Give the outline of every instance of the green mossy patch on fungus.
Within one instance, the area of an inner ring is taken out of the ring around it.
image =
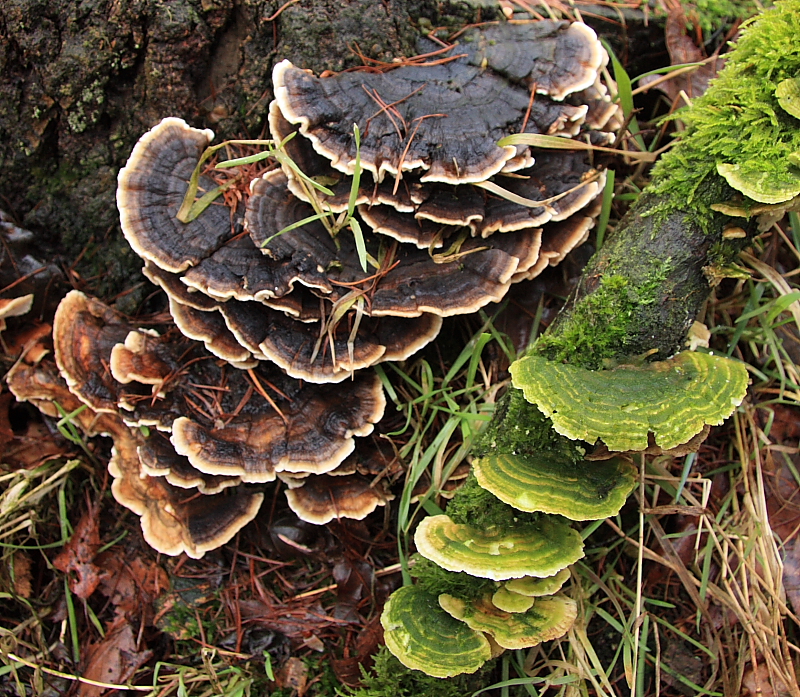
[[[705,178],[718,176],[715,168],[722,163],[743,165],[782,177],[791,173],[790,154],[800,151],[800,129],[797,119],[782,109],[775,91],[780,83],[800,74],[800,0],[784,0],[745,28],[723,71],[704,95],[695,101],[692,108],[680,114],[689,127],[678,146],[664,156],[654,170],[654,181],[650,191],[665,198],[665,203],[652,213],[667,214],[671,210],[688,205],[696,208],[705,217],[710,217],[709,201],[697,201],[695,195]]]
[[[452,572],[444,569],[433,562],[420,555],[414,555],[415,562],[410,572],[412,577],[416,579],[418,587],[434,595],[438,595],[444,593],[465,600],[475,600],[496,589],[497,584],[490,579],[473,576],[464,572]]]

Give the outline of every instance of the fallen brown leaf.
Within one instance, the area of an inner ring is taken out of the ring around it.
[[[140,667],[152,657],[152,651],[138,651],[134,633],[129,623],[119,617],[106,631],[106,637],[100,642],[90,645],[86,657],[86,666],[81,677],[100,682],[118,684],[123,683],[131,679],[136,671]],[[103,688],[81,683],[78,692],[79,697],[98,697],[107,691]]]
[[[714,54],[709,61],[691,72],[682,73],[663,81],[660,75],[647,76],[640,81],[643,86],[659,81],[656,87],[674,102],[683,91],[691,100],[700,96],[707,90],[710,81],[724,65],[725,58]],[[671,66],[687,63],[700,62],[706,58],[704,53],[686,33],[686,19],[681,6],[671,10],[667,18],[665,30],[667,48],[670,56]]]
[[[742,696],[746,697],[751,694],[754,697],[788,697],[792,695],[792,691],[780,677],[776,675],[771,676],[768,667],[765,663],[760,663],[753,671],[752,665],[746,672],[743,678],[742,685],[743,689]]]
[[[32,594],[31,559],[29,555],[23,551],[18,550],[13,555],[12,560],[14,593],[23,598],[30,598]]]
[[[95,563],[102,571],[100,578],[100,592],[107,597],[115,607],[116,612],[130,618],[135,617],[142,618],[148,624],[152,623],[154,614],[154,601],[169,588],[169,578],[165,570],[157,564],[137,558],[128,561],[118,552],[109,550],[96,558]]]
[[[288,689],[292,690],[292,694],[298,697],[303,697],[306,691],[308,679],[308,668],[302,660],[296,657],[291,657],[276,674],[276,683],[280,689]]]
[[[97,510],[95,505],[89,504],[86,511],[83,515],[75,528],[73,535],[53,562],[55,568],[64,573],[74,573],[77,578],[70,578],[70,590],[81,599],[88,599],[100,583],[99,569],[93,562],[95,556],[100,545]]]

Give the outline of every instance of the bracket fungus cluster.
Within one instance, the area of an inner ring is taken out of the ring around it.
[[[470,313],[502,299],[512,284],[532,278],[585,240],[597,214],[605,174],[586,149],[586,143],[608,144],[621,120],[603,78],[608,57],[593,32],[581,23],[545,21],[494,25],[467,31],[445,56],[319,78],[284,61],[273,69],[275,99],[268,110],[274,166],[245,186],[245,170],[220,186],[209,164],[214,134],[168,117],[140,138],[118,179],[117,201],[124,236],[145,264],[143,273],[167,294],[174,327],[142,327],[79,293],[70,293],[59,308],[54,328],[55,358],[72,395],[98,415],[117,424],[114,491],[118,500],[141,515],[146,537],[159,551],[197,556],[228,538],[255,514],[262,497],[259,486],[278,477],[286,483],[288,504],[301,518],[320,525],[338,516],[361,518],[392,497],[374,477],[375,446],[363,439],[382,416],[385,402],[377,376],[365,370],[382,361],[404,361],[437,337],[445,317]],[[212,539],[197,539],[191,512],[181,507],[184,500],[232,504],[226,528]],[[574,150],[549,150],[497,142],[515,133],[575,140]],[[216,199],[235,182],[237,195]]]
[[[440,677],[474,671],[498,651],[532,646],[567,633],[576,616],[575,602],[558,592],[569,576],[568,567],[584,555],[581,535],[566,522],[602,519],[617,514],[637,482],[637,472],[626,453],[647,450],[652,441],[664,451],[689,442],[729,416],[744,397],[749,379],[742,363],[708,354],[683,352],[666,361],[593,372],[529,355],[512,364],[513,388],[505,397],[492,424],[473,449],[474,478],[456,497],[446,513],[421,520],[414,537],[419,555],[440,568],[434,575],[423,565],[419,583],[391,596],[382,617],[388,648],[407,666]],[[405,607],[412,602],[429,606],[428,612],[411,620]],[[606,449],[602,458],[586,456],[598,439]],[[442,627],[449,628],[446,642]],[[454,661],[444,656],[451,650]]]
[[[109,469],[114,479],[112,491],[117,500],[140,516],[144,538],[159,552],[199,557],[227,541],[256,515],[264,497],[258,485],[281,478],[290,485],[289,505],[302,518],[322,523],[339,515],[362,518],[391,497],[381,486],[372,487],[361,466],[366,450],[356,451],[356,437],[367,436],[384,413],[385,397],[376,374],[362,373],[344,385],[318,385],[293,378],[266,361],[246,370],[222,360],[170,326],[164,334],[132,322],[99,301],[73,290],[60,302],[53,325],[54,365],[45,361],[34,367],[19,362],[7,379],[17,399],[33,401],[40,408],[56,400],[67,413],[76,413],[87,433],[110,435],[115,443]],[[319,485],[303,490],[303,483],[313,475],[326,475],[322,492]]]

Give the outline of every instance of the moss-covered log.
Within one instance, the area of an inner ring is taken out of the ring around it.
[[[741,246],[741,240],[725,241],[722,233],[732,220],[720,214],[701,215],[699,204],[675,206],[663,195],[647,193],[639,199],[601,249],[591,260],[562,312],[533,348],[533,352],[555,361],[564,361],[592,369],[600,368],[605,362],[632,358],[656,350],[653,357],[662,360],[679,350],[691,325],[708,296],[719,269],[731,261]],[[698,193],[705,205],[730,198],[733,192],[718,176],[703,183]],[[670,203],[670,210],[663,212],[665,202]]]
[[[722,76],[686,115],[690,128],[679,144],[661,161],[651,184],[590,263],[561,314],[512,369],[515,387],[502,399],[489,426],[472,449],[480,478],[468,480],[446,509],[457,529],[459,517],[489,525],[493,535],[518,533],[519,520],[508,521],[510,506],[478,486],[488,480],[481,468],[494,466],[497,476],[519,471],[520,486],[541,486],[542,476],[529,466],[530,461],[547,457],[553,462],[577,442],[582,454],[600,438],[611,450],[644,450],[653,431],[659,445],[657,418],[650,419],[649,404],[657,415],[678,406],[679,430],[694,420],[693,414],[710,406],[713,413],[700,417],[689,429],[663,441],[666,448],[686,441],[707,423],[718,424],[742,401],[748,378],[741,364],[717,357],[686,354],[664,361],[681,348],[688,329],[709,292],[756,225],[747,216],[760,203],[783,206],[769,214],[800,208],[800,198],[793,187],[800,146],[800,120],[794,113],[794,103],[784,104],[800,68],[800,0],[785,0],[745,31]],[[427,592],[460,595],[462,601],[477,597],[483,581],[423,566],[414,572]],[[633,413],[640,410],[641,424],[636,442],[615,439],[620,423],[627,436]],[[450,570],[457,568],[418,543],[421,554]],[[708,370],[693,382],[686,363],[703,363]],[[716,406],[698,394],[698,382],[721,400]],[[640,369],[629,364],[652,357],[663,361]],[[765,189],[772,181],[783,194],[774,199]],[[616,364],[627,364],[624,369],[589,372]],[[735,179],[725,175],[733,169],[749,174]],[[744,216],[734,219],[719,212],[721,208]],[[566,380],[549,380],[556,373]]]

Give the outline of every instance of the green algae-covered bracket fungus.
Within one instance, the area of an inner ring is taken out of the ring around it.
[[[729,185],[751,199],[760,203],[775,204],[786,202],[800,194],[800,175],[791,170],[784,167],[774,167],[767,168],[763,162],[745,162],[740,164],[720,163],[716,166],[718,174],[725,178]]]
[[[423,518],[417,529],[414,540],[419,554],[449,571],[463,571],[473,576],[492,579],[497,581],[526,576],[548,577],[583,557],[583,543],[579,533],[553,517],[543,516],[534,523],[521,524],[512,530],[502,530],[496,527],[482,529],[455,523],[446,514]]]
[[[543,642],[563,636],[571,627],[577,615],[577,605],[572,599],[562,596],[550,596],[537,599],[532,608],[526,612],[514,613],[505,612],[494,606],[488,597],[469,602],[444,594],[439,596],[439,603],[444,610],[455,618],[463,621],[471,629],[489,634],[499,646],[508,649],[520,649],[535,646]]]
[[[521,594],[510,590],[503,584],[491,597],[491,602],[499,610],[509,613],[524,613],[531,609],[536,601],[535,597]]]
[[[481,487],[489,491],[502,501],[521,511],[555,514],[579,521],[597,519],[616,515],[636,484],[636,468],[620,457],[601,462],[591,462],[571,457],[567,454],[544,450],[529,454],[497,453],[474,459],[473,465],[476,478]]]
[[[473,673],[493,656],[490,643],[483,633],[471,629],[464,623],[455,619],[441,608],[436,596],[413,586],[406,586],[394,592],[385,605],[381,618],[386,646],[408,668],[420,670],[434,677],[445,678],[465,673]]]
[[[687,442],[705,426],[721,424],[743,400],[749,379],[745,366],[737,361],[713,355],[686,351],[667,360],[638,366],[625,365],[609,370],[592,371],[575,366],[553,362],[537,356],[524,357],[511,366],[513,384],[552,421],[556,431],[567,437],[593,443],[599,438],[612,451],[640,451],[648,448],[648,433],[652,432],[657,445],[666,450]]]
[[[564,569],[552,576],[543,578],[525,577],[506,581],[502,586],[509,591],[526,596],[535,597],[550,595],[554,594],[559,591],[564,584],[570,578],[570,573],[569,569]]]
[[[788,113],[796,118],[800,119],[800,77],[785,79],[776,86],[775,94],[781,107]]]

